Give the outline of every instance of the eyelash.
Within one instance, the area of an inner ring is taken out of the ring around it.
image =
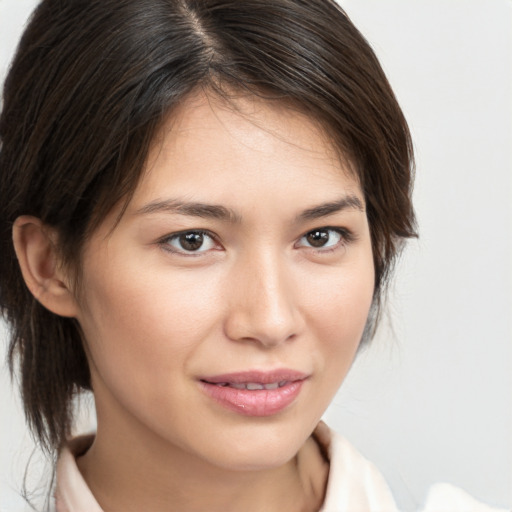
[[[210,238],[212,242],[220,245],[218,241],[216,236],[212,233],[206,230],[196,229],[192,229],[190,230],[186,230],[170,234],[159,240],[158,243],[162,248],[164,250],[173,254],[177,254],[182,256],[191,257],[197,257],[209,251],[187,251],[184,249],[181,250],[170,247],[170,242],[174,240],[178,240],[181,236],[190,234],[199,235]]]
[[[174,240],[178,240],[180,236],[192,234],[210,238],[213,243],[220,245],[217,236],[210,231],[198,229],[191,229],[173,233],[164,237],[157,242],[160,247],[167,252],[187,257],[197,257],[209,252],[210,249],[199,251],[191,251],[177,249],[170,247],[170,242]],[[298,238],[298,242],[293,246],[296,246],[300,240],[315,232],[333,232],[340,236],[340,241],[331,247],[322,247],[316,248],[312,246],[300,246],[319,254],[325,254],[334,252],[339,249],[348,245],[356,240],[355,234],[346,228],[342,228],[329,226],[325,226],[309,230]]]
[[[309,249],[318,254],[322,254],[322,255],[334,252],[340,249],[345,247],[356,240],[356,235],[351,231],[345,228],[342,228],[330,226],[322,226],[324,227],[315,228],[304,233],[299,239],[299,241],[301,240],[310,234],[316,232],[333,232],[340,236],[339,242],[334,245],[330,247],[322,247],[316,248],[312,246],[306,246],[307,249]]]

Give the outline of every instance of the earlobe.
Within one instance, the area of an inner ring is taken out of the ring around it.
[[[55,231],[43,224],[41,220],[32,216],[19,216],[13,224],[13,241],[15,250],[25,283],[36,299],[46,308],[56,314],[67,317],[76,317],[78,310],[77,304],[66,275],[61,266],[56,246],[56,235]]]

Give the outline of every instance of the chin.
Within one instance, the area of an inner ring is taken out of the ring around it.
[[[236,433],[226,433],[210,437],[208,445],[204,447],[203,454],[211,463],[226,470],[239,471],[256,471],[267,470],[280,467],[286,464],[295,457],[312,432],[304,428],[280,428],[274,425],[270,428],[263,428],[252,425],[251,428],[239,428]]]

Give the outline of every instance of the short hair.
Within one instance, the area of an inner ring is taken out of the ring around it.
[[[59,448],[71,431],[73,395],[90,387],[90,373],[77,320],[58,316],[45,309],[26,288],[14,251],[11,236],[13,221],[22,214],[34,215],[57,231],[62,259],[79,270],[83,243],[116,204],[127,204],[139,181],[153,138],[167,115],[199,87],[228,99],[231,90],[256,95],[271,101],[285,101],[297,106],[318,123],[351,165],[364,194],[371,237],[375,272],[374,309],[379,310],[384,287],[404,239],[415,235],[415,221],[411,198],[413,163],[412,145],[407,123],[373,50],[334,0],[43,0],[34,12],[20,42],[4,86],[0,131],[0,307],[11,328],[9,359],[11,373],[18,358],[22,396],[28,424],[43,447],[51,451]]]

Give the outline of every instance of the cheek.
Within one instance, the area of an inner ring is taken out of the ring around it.
[[[332,274],[330,279],[318,282],[316,286],[309,286],[307,312],[309,325],[317,342],[313,356],[319,361],[319,366],[323,365],[321,370],[326,378],[326,385],[336,389],[341,384],[353,361],[363,335],[373,298],[374,286],[374,278],[373,265],[370,257],[359,260],[352,265]]]
[[[87,294],[80,322],[83,328],[89,351],[89,355],[97,369],[106,376],[111,374],[113,379],[120,378],[128,372],[139,381],[163,374],[168,375],[178,360],[183,365],[200,346],[217,321],[219,304],[216,283],[211,281],[207,284],[197,276],[166,273],[129,265],[89,273],[90,279],[83,284]]]
[[[343,341],[348,343],[352,340],[358,343],[365,326],[371,304],[373,299],[374,287],[374,277],[373,266],[370,258],[365,258],[352,264],[338,271],[332,272],[323,279],[308,287],[307,294],[307,304],[306,308],[310,317],[310,324],[323,331],[325,337],[319,338]]]

